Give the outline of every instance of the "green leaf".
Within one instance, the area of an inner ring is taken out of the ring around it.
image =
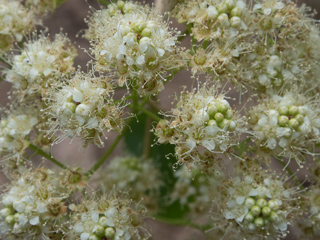
[[[163,185],[160,191],[161,195],[158,203],[159,207],[159,211],[158,215],[165,218],[176,219],[180,219],[184,216],[188,209],[182,207],[178,201],[173,203],[169,204],[169,197],[173,189],[176,180],[174,176],[174,171],[173,166],[176,161],[174,154],[174,145],[168,144],[154,144],[156,139],[153,133],[151,133],[152,135],[150,144],[154,146],[150,148],[149,157],[153,160],[155,167],[159,169],[161,173],[162,177]],[[138,122],[133,120],[130,126],[131,131],[128,131],[125,135],[125,141],[126,149],[133,155],[140,159],[143,153],[143,148],[145,139],[145,130],[150,131],[146,128],[147,118],[147,114],[142,113],[137,116]]]

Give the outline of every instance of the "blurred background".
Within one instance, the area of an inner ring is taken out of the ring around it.
[[[67,33],[69,37],[78,49],[78,56],[75,62],[75,66],[80,65],[86,71],[86,63],[91,59],[82,49],[89,49],[89,42],[81,37],[87,27],[84,20],[90,13],[89,5],[94,9],[100,9],[99,3],[95,0],[68,0],[59,7],[56,12],[47,17],[44,21],[44,26],[48,28],[48,32],[52,35],[61,32]],[[87,170],[96,162],[105,150],[92,145],[88,147],[85,152],[80,150],[81,143],[76,141],[71,144],[69,138],[61,144],[54,146],[52,150],[54,157],[64,163],[73,166],[79,166]],[[172,239],[175,240],[200,240],[205,239],[202,233],[191,228],[174,226],[161,223],[151,220],[147,220],[152,235],[154,240]],[[170,110],[173,99],[174,93],[179,91],[182,85],[192,85],[192,81],[189,76],[190,74],[186,71],[182,71],[174,77],[173,81],[166,84],[165,89],[160,95],[160,103],[162,108],[166,110]],[[8,97],[7,93],[11,88],[11,84],[2,80],[0,83],[0,107],[5,107],[8,102]],[[320,12],[320,0],[299,0],[298,5],[305,3]],[[105,142],[105,148],[106,150],[117,134],[109,133],[108,138]],[[114,152],[109,158],[109,160],[121,152],[122,147],[120,143]],[[173,26],[183,30],[185,26],[177,24],[173,19]],[[145,2],[150,5],[155,3],[155,0],[137,1],[140,2]],[[181,43],[187,46],[189,45],[189,39],[186,39]],[[6,182],[5,178],[2,174],[0,179],[2,184]],[[292,234],[286,239],[297,239]],[[319,20],[319,12],[315,17]],[[49,162],[47,165],[53,167]]]

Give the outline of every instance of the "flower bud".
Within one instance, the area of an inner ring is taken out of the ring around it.
[[[230,21],[231,26],[237,28],[241,26],[241,19],[239,17],[235,16],[231,18]]]
[[[271,213],[271,208],[269,207],[265,207],[262,209],[262,213],[264,217],[266,217],[270,215]]]
[[[287,125],[289,121],[289,118],[286,116],[281,116],[278,118],[279,124],[279,125],[283,127]]]
[[[247,198],[245,201],[245,206],[250,209],[255,205],[255,200],[252,198]]]
[[[298,115],[299,109],[297,106],[292,106],[290,107],[289,108],[289,114],[295,116],[297,113]]]
[[[209,6],[206,10],[209,18],[210,18],[215,20],[218,16],[219,13],[218,13],[217,9],[213,6]]]
[[[256,205],[251,208],[251,213],[252,211],[253,216],[259,216],[261,212],[261,208],[258,206]]]
[[[256,203],[258,207],[259,206],[261,208],[265,207],[266,205],[267,207],[267,201],[265,199],[261,198],[262,199],[258,199]]]
[[[217,122],[222,122],[224,118],[223,114],[219,112],[217,113],[216,113],[214,117]]]
[[[264,222],[263,218],[258,217],[258,219],[257,217],[254,221],[255,226],[260,228],[264,226]]]
[[[219,14],[218,20],[221,25],[221,26],[226,27],[230,26],[230,22],[229,21],[228,15],[224,13],[223,12],[220,16]]]
[[[116,232],[115,231],[113,228],[109,227],[108,226],[105,230],[105,237],[108,238],[113,238],[114,237]]]

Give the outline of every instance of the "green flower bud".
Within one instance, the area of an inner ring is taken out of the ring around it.
[[[295,117],[295,118],[300,124],[304,122],[304,116],[301,114],[297,114]]]
[[[105,228],[103,226],[99,225],[98,224],[95,228],[94,234],[99,237],[102,237],[105,233]]]
[[[228,11],[228,6],[225,4],[222,3],[218,5],[217,8],[217,9],[220,14],[225,13],[229,12]]]
[[[15,217],[13,215],[9,215],[5,218],[5,222],[9,224],[14,224],[15,220]]]
[[[228,130],[230,131],[234,131],[235,130],[237,125],[236,124],[234,121],[230,121],[229,127]]]
[[[253,198],[247,198],[245,201],[245,206],[250,209],[254,206],[256,202],[255,201]]]
[[[241,19],[239,17],[235,16],[231,18],[230,21],[230,25],[235,28],[237,28],[241,26]]]
[[[218,112],[224,113],[223,114],[227,112],[229,108],[228,107],[226,104],[220,103],[218,106]]]
[[[284,106],[280,106],[282,107],[279,107],[278,111],[280,115],[287,115],[289,111],[288,108],[289,107]]]
[[[67,109],[74,113],[77,106],[76,104],[70,102],[66,102],[65,105],[65,109]]]
[[[141,35],[144,37],[151,37],[152,33],[152,32],[150,28],[146,28],[142,31]]]
[[[255,226],[260,228],[264,226],[264,219],[259,217],[255,219],[254,222]]]
[[[270,215],[272,210],[271,209],[270,207],[264,207],[262,210],[263,217],[264,216],[266,217]]]
[[[229,19],[227,14],[223,13],[220,15],[219,14],[218,20],[217,18],[218,22],[222,25],[220,26],[226,27],[230,26],[230,24]]]
[[[214,105],[211,105],[209,104],[207,112],[210,118],[214,118],[215,114],[218,112],[218,108]]]
[[[89,238],[87,239],[90,240],[100,240],[100,238],[94,234],[90,234]]]
[[[218,125],[216,121],[214,120],[209,120],[208,125],[209,126],[213,126],[217,127]]]
[[[261,208],[258,206],[256,205],[252,207],[251,210],[252,214],[255,216],[259,216],[261,212]]]
[[[229,8],[227,9],[231,9],[230,10],[234,8],[235,4],[234,0],[225,0],[224,4],[225,2],[225,5]]]
[[[270,221],[275,222],[279,221],[279,217],[277,213],[272,211],[270,214],[270,218],[269,216],[270,220]]]
[[[242,14],[242,10],[238,7],[236,7],[232,9],[231,13],[231,17],[238,16],[239,18]]]
[[[278,203],[277,202],[277,201],[271,199],[271,200],[268,201],[268,206],[273,210],[277,210],[279,207]]]
[[[109,227],[108,226],[105,230],[105,237],[108,238],[113,238],[114,237],[116,232],[115,231],[113,228]]]
[[[245,219],[246,221],[251,222],[255,219],[255,218],[251,212],[250,212],[246,214]]]
[[[266,207],[268,203],[267,202],[265,199],[261,198],[262,199],[258,199],[256,203],[256,205],[260,207],[261,208],[265,207],[265,205]]]
[[[228,128],[230,124],[230,120],[224,119],[223,120],[223,121],[218,124],[221,129]]]
[[[215,114],[214,117],[217,122],[222,122],[224,119],[224,115],[221,113],[219,112]]]
[[[14,213],[13,212],[10,208],[5,208],[0,211],[0,214],[2,217],[6,217]]]
[[[298,128],[299,124],[300,125],[297,119],[293,118],[289,120],[289,126],[290,126],[295,129]]]
[[[230,119],[232,119],[233,115],[233,110],[229,108],[225,114],[225,118]]]
[[[121,10],[123,10],[123,8],[125,4],[125,2],[121,0],[119,0],[117,3],[117,7]]]
[[[289,118],[286,116],[281,116],[278,118],[279,124],[279,125],[283,127],[287,125],[289,121]]]
[[[108,219],[107,218],[103,216],[104,217],[100,217],[99,222],[101,225],[101,226],[106,227],[108,227],[108,223],[107,225]]]
[[[289,108],[289,114],[295,116],[297,113],[298,115],[299,109],[297,106],[292,106],[290,107]]]

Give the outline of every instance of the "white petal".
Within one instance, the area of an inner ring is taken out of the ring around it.
[[[238,196],[237,198],[236,196],[236,201],[240,206],[243,202],[244,204],[245,199],[246,198],[242,196]]]
[[[214,150],[215,146],[215,144],[213,140],[204,140],[203,142],[202,140],[202,145],[208,149],[210,151]]]
[[[196,148],[196,142],[192,139],[187,139],[186,144],[186,145],[191,151],[195,146]]]
[[[157,49],[157,50],[160,57],[161,57],[165,54],[165,50],[164,50],[160,48]]]
[[[138,65],[141,65],[145,63],[145,59],[144,55],[140,55],[137,59],[136,61]]]
[[[266,9],[264,9],[263,12],[265,15],[270,15],[272,11],[272,9],[270,8]]]
[[[37,216],[35,217],[31,219],[30,219],[29,223],[32,225],[37,225],[39,222],[39,216]]]
[[[83,233],[80,235],[80,239],[83,240],[87,240],[89,238],[90,234],[91,233]]]
[[[277,143],[276,139],[272,138],[268,139],[267,143],[269,148],[271,149],[275,149],[277,145]]]

